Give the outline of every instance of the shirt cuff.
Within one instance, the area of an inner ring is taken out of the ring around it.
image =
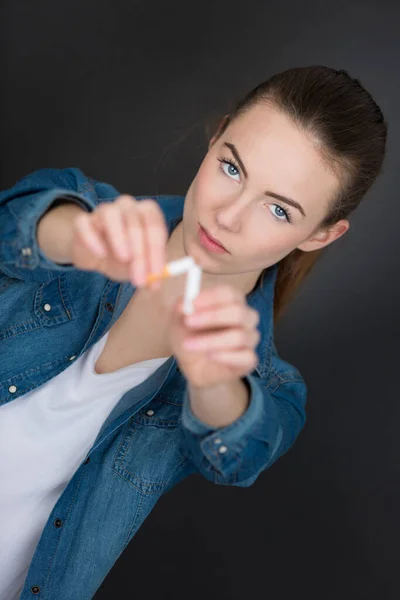
[[[196,417],[191,408],[188,390],[185,395],[182,412],[182,424],[186,432],[186,437],[193,438],[188,442],[196,455],[196,446],[216,471],[222,474],[237,472],[246,452],[245,448],[258,427],[265,409],[264,404],[264,396],[254,376],[249,375],[243,378],[249,389],[249,404],[246,410],[237,420],[225,427],[217,428],[209,426]]]
[[[188,390],[186,391],[183,404],[182,417],[182,422],[184,426],[194,434],[200,436],[204,436],[214,432],[223,433],[231,438],[235,436],[241,435],[252,428],[260,416],[263,409],[263,395],[255,381],[253,376],[249,375],[242,378],[249,392],[249,402],[246,411],[237,419],[226,427],[219,428],[208,425],[199,419],[192,411]]]

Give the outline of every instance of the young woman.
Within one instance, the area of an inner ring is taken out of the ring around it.
[[[255,87],[221,123],[185,196],[158,196],[152,199],[121,195],[110,185],[93,181],[77,169],[44,169],[31,174],[0,195],[0,288],[2,295],[0,385],[0,599],[29,599],[36,595],[53,600],[90,599],[161,495],[191,473],[198,472],[217,484],[248,486],[292,445],[305,421],[306,386],[298,370],[278,356],[273,339],[273,325],[322,250],[349,230],[348,218],[379,174],[383,162],[387,128],[380,109],[360,83],[345,72],[318,66],[288,70]],[[148,273],[161,271],[167,261],[190,255],[203,267],[203,285],[192,316],[183,315],[181,299],[166,309],[159,284],[150,289],[142,285]]]

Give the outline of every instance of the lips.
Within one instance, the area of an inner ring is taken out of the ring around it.
[[[217,244],[227,252],[229,252],[225,246],[217,239],[210,234],[206,228],[200,225],[200,226],[208,237],[215,243]]]

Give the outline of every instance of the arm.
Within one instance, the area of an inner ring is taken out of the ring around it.
[[[189,384],[188,389],[188,393],[191,409],[195,417],[210,427],[219,428],[226,427],[236,420],[247,410],[250,399],[250,389],[245,380],[239,378],[234,380],[222,383],[218,385],[206,388],[193,386]]]
[[[71,256],[72,232],[72,221],[76,215],[82,212],[83,208],[74,202],[64,197],[54,203],[39,220],[37,226],[37,240],[40,254],[44,253],[49,260],[59,264],[72,264]]]
[[[62,225],[69,222],[77,210],[92,211],[100,201],[95,188],[96,182],[88,178],[78,169],[41,169],[21,179],[11,188],[0,193],[0,270],[10,277],[32,281],[47,282],[60,273],[77,269],[73,265],[59,264],[55,261],[67,262],[68,228]],[[55,212],[51,219],[42,221],[41,247],[37,239],[37,231],[39,222],[52,207]],[[73,209],[61,206],[54,208],[60,199],[72,205]],[[60,235],[58,229],[61,222]],[[57,227],[53,228],[56,220]]]
[[[255,375],[248,375],[242,379],[248,387],[248,406],[242,414],[230,424],[219,426],[208,417],[208,423],[199,419],[195,414],[196,406],[196,395],[191,399],[189,388],[184,400],[182,416],[182,428],[188,453],[198,470],[209,480],[224,485],[250,486],[261,472],[273,464],[293,444],[305,422],[306,385],[300,374],[295,368],[291,367],[282,372],[274,371],[274,376],[267,381]],[[214,391],[209,390],[210,403],[219,401]],[[280,361],[281,365],[290,367],[287,363]],[[237,398],[232,405],[238,403]]]

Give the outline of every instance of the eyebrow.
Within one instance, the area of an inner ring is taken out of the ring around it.
[[[306,214],[303,208],[298,202],[294,200],[271,191],[266,191],[265,195],[272,197],[285,203],[295,208],[306,218]],[[239,164],[241,168],[246,179],[248,179],[248,173],[239,154],[239,153],[234,144],[227,142],[223,144],[229,148]]]

